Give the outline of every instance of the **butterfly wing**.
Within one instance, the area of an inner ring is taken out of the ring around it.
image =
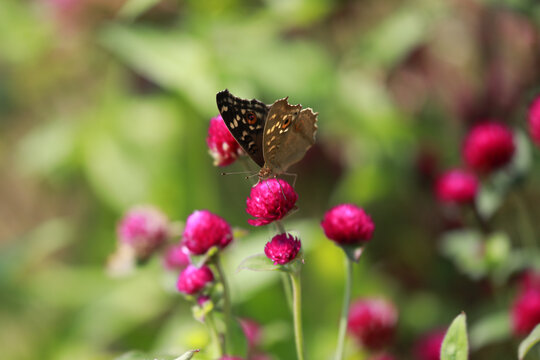
[[[265,167],[270,168],[275,175],[286,171],[288,167],[302,159],[307,151],[315,143],[315,136],[317,129],[317,117],[318,113],[314,113],[310,108],[302,109],[302,105],[290,105],[286,98],[277,101],[270,106],[264,130],[263,141],[263,156],[265,160]]]
[[[218,109],[226,125],[233,136],[239,144],[252,159],[256,163],[261,167],[264,165],[263,146],[263,134],[264,126],[267,116],[269,110],[269,106],[255,99],[248,100],[233,96],[227,89],[217,93],[216,98]]]

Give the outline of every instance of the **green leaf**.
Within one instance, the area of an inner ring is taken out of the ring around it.
[[[467,360],[468,356],[468,345],[466,323],[466,317],[465,313],[460,313],[453,321],[446,334],[441,347],[441,360]]]
[[[200,350],[191,350],[178,357],[170,355],[160,355],[148,354],[143,352],[137,351],[131,351],[116,358],[115,360],[187,360],[192,359],[193,355]]]
[[[519,360],[522,360],[533,346],[540,341],[540,325],[539,323],[520,344],[518,350],[518,356]]]
[[[255,271],[275,271],[280,270],[281,266],[273,264],[271,260],[267,258],[265,254],[258,254],[247,257],[238,265],[238,272],[245,269]]]
[[[159,0],[128,0],[121,9],[119,13],[119,16],[125,19],[132,20],[134,19],[143,13],[147,11],[161,1]]]

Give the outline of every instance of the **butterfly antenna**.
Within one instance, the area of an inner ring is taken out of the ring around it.
[[[277,179],[278,184],[280,188],[282,194],[285,200],[287,200],[287,199],[282,186],[278,179],[275,176],[275,179]]]
[[[219,173],[223,176],[228,175],[247,174],[251,174],[253,172],[251,171],[241,171],[239,172],[223,172]]]

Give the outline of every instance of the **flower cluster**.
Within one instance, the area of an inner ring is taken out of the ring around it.
[[[353,204],[342,204],[332,208],[325,214],[321,224],[325,234],[328,238],[341,245],[350,245],[361,244],[367,242],[371,239],[375,226],[370,216],[362,209]]]
[[[479,184],[475,175],[466,171],[458,169],[453,169],[444,173],[437,179],[435,187],[438,199],[442,202],[458,203],[461,204],[473,202],[477,193]]]
[[[295,259],[301,247],[301,243],[298,239],[291,235],[286,233],[275,235],[265,246],[264,251],[267,257],[272,260],[275,265],[282,265],[286,264]]]
[[[224,219],[214,214],[207,210],[196,210],[188,217],[183,234],[183,240],[185,245],[190,252],[197,255],[205,254],[211,247],[216,246],[221,249],[225,248],[233,239],[231,227]]]
[[[540,324],[540,275],[533,271],[529,271],[521,278],[520,290],[513,302],[511,310],[511,320],[513,332],[515,336],[523,336],[528,334],[536,325]]]
[[[360,299],[352,303],[349,314],[348,325],[349,332],[366,348],[372,350],[378,350],[383,348],[391,342],[395,332],[398,316],[398,312],[394,305],[385,299],[377,298]]]
[[[293,209],[298,198],[298,196],[290,184],[281,179],[269,179],[267,180],[259,181],[251,190],[250,194],[246,202],[247,206],[246,209],[247,213],[256,218],[254,219],[249,219],[248,224],[255,226],[260,226],[269,224],[284,217]]]
[[[185,294],[192,295],[198,293],[214,280],[213,272],[208,266],[204,265],[199,268],[193,265],[189,265],[180,275],[177,282],[177,290]]]
[[[214,165],[219,166],[226,166],[232,164],[243,152],[237,141],[236,141],[227,128],[220,114],[216,117],[211,119],[206,141],[209,148],[209,152],[214,160]]]

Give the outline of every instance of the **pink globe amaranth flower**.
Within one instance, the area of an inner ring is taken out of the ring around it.
[[[163,256],[163,264],[166,269],[171,270],[182,270],[186,268],[191,262],[188,252],[187,248],[181,243],[179,244],[173,245],[167,248]]]
[[[228,129],[220,115],[211,119],[208,131],[208,135],[206,139],[210,154],[214,160],[214,165],[219,166],[226,166],[232,164],[243,152],[243,151]]]
[[[199,268],[193,265],[189,265],[185,270],[180,273],[177,283],[177,290],[185,294],[190,295],[200,292],[207,284],[211,283],[214,279],[213,273],[209,267],[205,265]]]
[[[261,338],[261,328],[259,324],[253,320],[245,318],[239,320],[243,331],[246,337],[248,344],[249,348],[255,348],[260,344]]]
[[[529,269],[525,271],[524,271],[521,276],[519,280],[521,289],[524,291],[533,290],[539,291],[540,293],[540,273],[538,270],[534,269]]]
[[[475,175],[463,170],[457,169],[453,169],[442,174],[437,180],[435,186],[435,191],[438,199],[442,202],[460,203],[461,204],[473,202],[477,193],[479,184],[477,177]]]
[[[196,210],[187,219],[183,234],[183,241],[188,250],[192,253],[198,255],[205,254],[211,247],[216,246],[223,250],[233,239],[231,227],[224,219],[219,216],[214,214],[207,210]]]
[[[416,342],[414,346],[414,353],[415,359],[420,360],[439,360],[440,356],[441,346],[445,335],[447,330],[436,330],[423,335]]]
[[[533,141],[536,145],[540,147],[540,96],[537,96],[532,103],[529,108],[528,117],[528,122],[530,135]]]
[[[348,330],[364,347],[370,350],[380,350],[390,343],[393,337],[396,327],[398,316],[397,310],[393,304],[386,300],[378,298],[366,298],[355,301],[350,307],[348,323]]]
[[[371,239],[375,226],[370,216],[366,214],[364,210],[353,204],[341,204],[330,209],[325,214],[321,224],[325,234],[328,238],[341,245],[358,244],[367,242]]]
[[[264,252],[267,257],[272,260],[275,265],[282,265],[286,264],[295,259],[301,247],[301,243],[298,239],[291,235],[286,233],[282,233],[274,236],[265,246]]]
[[[522,292],[516,297],[511,309],[511,320],[513,332],[515,336],[522,336],[526,335],[533,330],[536,325],[540,323],[540,292],[536,289],[530,289]]]
[[[169,222],[166,216],[156,208],[151,206],[137,206],[128,211],[117,225],[117,233],[119,241],[130,246],[135,250],[136,256],[140,259],[144,259],[148,257],[158,248],[164,243],[168,236],[168,226]]]
[[[510,162],[515,151],[515,145],[512,131],[505,125],[491,121],[478,124],[470,130],[465,139],[463,147],[463,157],[466,164],[475,171],[482,173],[488,173],[501,167]]]
[[[292,187],[285,181],[281,179],[270,179],[266,180],[260,181],[252,188],[250,194],[246,201],[247,205],[246,212],[257,219],[248,219],[249,225],[258,226],[266,225],[276,220],[280,220],[292,209],[293,209],[298,198],[297,194]]]

